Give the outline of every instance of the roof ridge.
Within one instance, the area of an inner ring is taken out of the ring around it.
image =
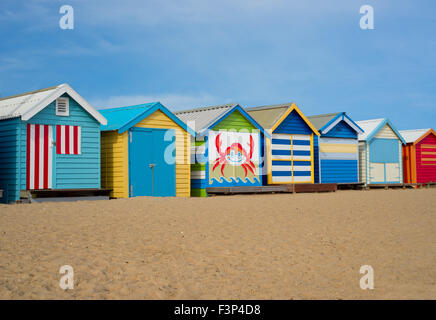
[[[248,107],[244,109],[248,111],[253,111],[269,109],[274,109],[284,107],[291,107],[294,102],[291,102],[289,103],[276,104],[270,105],[266,105],[254,107]]]
[[[420,129],[410,129],[398,130],[403,132],[408,131],[421,131],[425,130],[427,131],[431,129],[432,128],[424,128]]]
[[[138,109],[146,107],[150,107],[160,102],[152,102],[150,103],[146,103],[135,105],[129,106],[115,107],[111,108],[107,108],[99,109],[100,112],[102,112],[109,111],[107,112],[115,111],[130,110],[134,109]]]
[[[60,85],[48,87],[47,88],[35,90],[14,95],[5,97],[3,98],[0,97],[0,101],[2,101],[10,99],[24,96],[47,91],[51,90],[56,89],[66,84],[60,84]]]
[[[306,117],[309,118],[321,117],[332,116],[337,115],[342,113],[346,113],[344,112],[337,112],[333,113],[330,113],[320,114],[308,116]]]
[[[176,111],[173,113],[178,114],[189,113],[206,111],[223,108],[228,108],[233,107],[240,104],[236,103],[229,103],[227,104],[217,105],[213,106],[203,107],[188,109],[184,110]]]

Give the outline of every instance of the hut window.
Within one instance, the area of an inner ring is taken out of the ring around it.
[[[69,116],[69,99],[67,98],[59,98],[57,99],[56,100],[56,115],[59,116]]]

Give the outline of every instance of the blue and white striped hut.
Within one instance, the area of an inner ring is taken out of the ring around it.
[[[308,118],[318,131],[322,135],[314,140],[315,158],[315,183],[359,183],[358,146],[358,135],[364,132],[344,111],[338,113],[334,113],[310,116]]]
[[[314,183],[314,137],[320,136],[318,132],[315,128],[300,110],[295,103],[287,104],[247,108],[248,113],[262,126],[264,127],[266,132],[273,136],[271,139],[266,138],[266,149],[264,153],[266,158],[263,174],[264,183],[273,184]]]

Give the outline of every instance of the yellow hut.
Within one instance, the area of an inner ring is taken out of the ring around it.
[[[167,196],[190,197],[190,147],[191,135],[195,137],[195,133],[187,125],[160,103],[158,102],[133,106],[100,110],[107,121],[107,125],[101,126],[101,155],[102,167],[101,183],[103,188],[112,190],[111,197],[118,198],[124,198],[138,196]]]

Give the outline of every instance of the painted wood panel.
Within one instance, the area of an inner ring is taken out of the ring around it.
[[[322,134],[322,137],[348,138],[357,139],[357,132],[344,121],[342,120],[332,129],[326,134]]]
[[[0,187],[3,191],[3,197],[0,199],[0,203],[8,203],[17,201],[20,197],[20,182],[19,184],[20,170],[20,119],[18,118],[5,120],[0,121]]]
[[[277,134],[282,133],[286,134],[290,133],[295,134],[304,134],[308,135],[312,134],[312,131],[305,121],[302,119],[296,110],[293,110],[280,124],[273,132]]]
[[[398,137],[392,129],[388,124],[385,124],[383,128],[381,128],[375,136],[375,138],[394,139],[398,139]]]
[[[359,142],[359,147],[358,145],[359,151],[359,181],[365,183],[366,183],[366,169],[367,165],[366,156],[366,143],[364,142]]]
[[[21,124],[21,131],[27,133],[27,123],[34,124],[59,125],[72,125],[81,127],[82,141],[81,149],[82,153],[77,155],[59,154],[54,153],[53,162],[53,189],[76,189],[101,188],[100,177],[101,179],[100,124],[73,99],[64,93],[63,97],[69,97],[69,116],[65,117],[55,115],[55,100],[28,121]],[[72,169],[83,168],[92,169],[92,171],[77,173],[69,173]],[[21,190],[26,190],[26,176],[21,173]],[[22,171],[26,172],[26,156],[24,158]],[[53,139],[57,139],[55,130]]]
[[[432,182],[436,181],[436,138],[433,134],[429,134],[429,135],[419,142],[416,146],[416,173],[417,183],[421,183]]]
[[[107,131],[101,133],[101,159],[102,163],[101,167],[102,183],[102,188],[107,189],[112,189],[111,197],[120,198],[126,198],[129,196],[128,185],[129,180],[128,171],[128,131],[118,135],[118,131]]]

